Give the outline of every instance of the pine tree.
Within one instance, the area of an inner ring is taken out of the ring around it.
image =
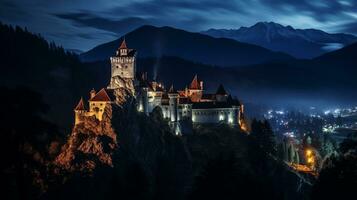
[[[251,135],[263,151],[268,154],[276,156],[277,154],[277,146],[274,133],[268,121],[266,119],[264,122],[254,119],[252,122],[252,130]]]

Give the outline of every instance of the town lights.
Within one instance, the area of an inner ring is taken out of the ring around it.
[[[312,155],[312,151],[308,149],[307,151],[306,149],[306,156],[311,156]]]

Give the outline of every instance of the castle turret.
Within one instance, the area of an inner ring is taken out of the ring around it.
[[[122,56],[126,56],[128,53],[128,49],[126,43],[125,38],[124,38],[117,52],[117,54],[120,54]]]
[[[235,105],[232,106],[233,110],[232,121],[229,123],[232,123],[234,125],[239,125],[240,123],[240,110],[239,112],[240,107]]]
[[[147,115],[149,115],[148,102],[148,88],[149,87],[145,86],[141,88],[141,95],[142,93],[141,98],[142,96],[141,105],[140,105],[142,108],[142,112],[143,112]]]
[[[179,95],[177,91],[175,90],[173,86],[172,85],[168,93],[169,101],[170,117],[170,121],[173,122],[177,122],[178,116],[178,99]]]
[[[87,114],[94,115],[100,122],[102,119],[102,117],[104,112],[107,105],[114,101],[115,101],[115,96],[111,93],[114,91],[102,88],[94,97],[89,100],[89,113]]]
[[[82,122],[82,120],[84,116],[87,111],[85,108],[83,98],[81,98],[79,102],[75,108],[74,110],[75,114],[75,125],[76,125]]]
[[[128,48],[125,39],[124,39],[116,52],[116,55],[110,58],[111,64],[111,79],[110,83],[108,87],[110,89],[115,89],[119,88],[124,87],[125,83],[124,82],[128,80],[133,81],[135,80],[136,68],[136,50]]]
[[[170,123],[169,123],[172,130],[176,135],[181,135],[181,131],[180,124],[178,121],[178,109],[179,93],[175,90],[173,86],[172,85],[170,89],[168,92],[169,101],[170,119]]]
[[[219,102],[223,102],[227,101],[228,94],[224,88],[222,84],[220,84],[217,90],[215,96],[216,94],[216,100]]]
[[[236,126],[240,125],[240,120],[241,112],[240,114],[241,104],[239,100],[235,98],[233,99],[231,95],[228,95],[226,99],[226,102],[233,107],[232,108],[232,109],[228,119],[228,123],[232,125]]]
[[[196,75],[195,75],[190,85],[189,86],[188,90],[188,94],[190,97],[191,101],[195,102],[199,102],[201,100],[203,92],[203,81],[198,80],[198,76]]]

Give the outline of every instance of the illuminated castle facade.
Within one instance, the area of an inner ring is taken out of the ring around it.
[[[168,122],[176,134],[181,134],[183,121],[188,121],[194,124],[209,124],[224,123],[244,128],[243,119],[243,105],[237,99],[233,99],[226,91],[221,84],[215,93],[211,94],[204,93],[204,86],[203,81],[199,80],[196,74],[189,86],[182,90],[176,90],[173,86],[166,88],[163,84],[156,81],[149,81],[146,74],[137,75],[136,68],[136,51],[127,47],[125,40],[123,40],[115,56],[111,57],[111,78],[110,83],[107,88],[103,88],[97,93],[93,90],[90,92],[89,109],[86,109],[84,101],[82,98],[75,109],[75,124],[80,124],[84,116],[94,116],[99,120],[101,120],[106,105],[115,102],[115,98],[114,91],[119,88],[128,87],[133,88],[136,99],[138,111],[142,112],[148,115],[157,107],[162,111],[163,116]]]

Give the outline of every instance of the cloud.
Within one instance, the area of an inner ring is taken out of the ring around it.
[[[86,27],[91,27],[115,33],[118,37],[137,28],[143,25],[150,24],[152,24],[151,23],[141,18],[135,17],[126,18],[119,20],[114,20],[107,18],[102,17],[91,14],[85,13],[87,12],[84,12],[80,13],[76,13],[58,14],[54,14],[54,16],[59,17],[57,18],[69,20],[77,26]]]
[[[78,48],[86,50],[94,45],[113,39],[145,24],[160,26],[171,26],[191,31],[200,31],[212,28],[238,28],[242,26],[250,26],[260,21],[272,21],[297,28],[315,28],[330,32],[344,32],[357,34],[356,26],[357,4],[354,0],[230,0],[221,1],[213,0],[124,0],[117,1],[107,0],[98,1],[94,0],[63,0],[55,3],[47,0],[28,1],[18,0],[1,0],[0,5],[0,19],[5,23],[17,24],[24,26],[35,32],[39,32],[48,38],[71,48]],[[79,47],[73,47],[73,45],[79,45]]]
[[[357,36],[357,22],[350,22],[352,23],[348,23],[340,25],[341,26],[336,27],[336,31],[339,32],[348,33],[353,34]]]
[[[11,20],[15,21],[22,20],[26,17],[30,16],[30,13],[26,10],[16,4],[17,3],[5,1],[0,1],[0,19],[5,20]]]

